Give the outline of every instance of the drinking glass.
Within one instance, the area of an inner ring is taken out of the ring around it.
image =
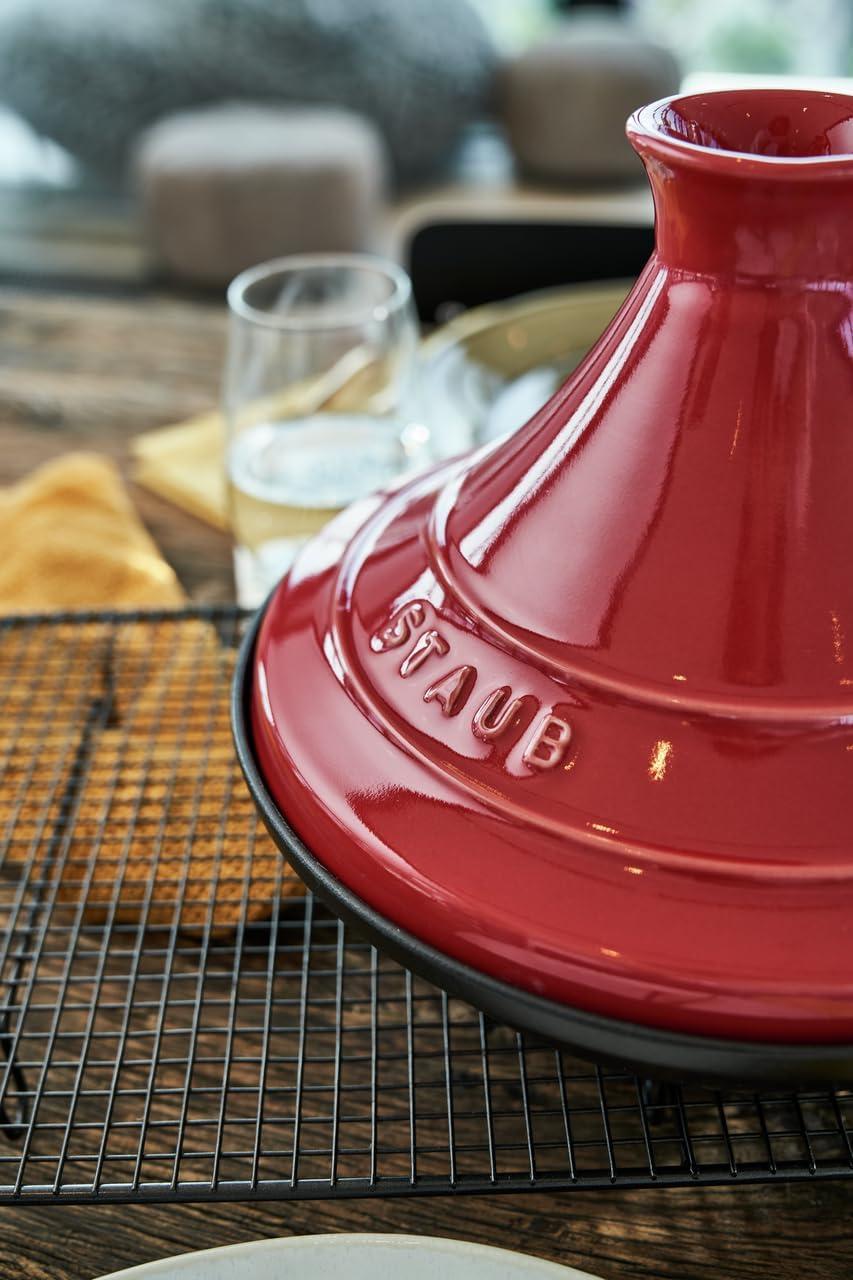
[[[227,480],[234,544],[234,565],[238,600],[247,607],[257,606],[288,567],[302,543],[344,507],[429,461],[429,432],[414,412],[417,324],[408,276],[398,265],[369,255],[297,255],[262,264],[239,275],[229,287],[230,330],[224,381]]]

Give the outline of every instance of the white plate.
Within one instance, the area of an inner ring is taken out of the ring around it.
[[[334,1234],[257,1241],[182,1255],[112,1273],[100,1280],[378,1280],[382,1277],[398,1280],[596,1280],[585,1273],[513,1252],[447,1239],[400,1235],[366,1234]]]

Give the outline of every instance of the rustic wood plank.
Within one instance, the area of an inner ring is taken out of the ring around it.
[[[333,1201],[211,1207],[195,1205],[161,1207],[8,1209],[3,1235],[19,1276],[32,1280],[84,1280],[109,1270],[190,1250],[263,1237],[347,1231],[384,1231],[455,1237],[523,1251],[592,1272],[608,1280],[822,1280],[846,1277],[853,1273],[853,1240],[849,1211],[850,1193],[847,1184],[616,1192],[422,1200]]]

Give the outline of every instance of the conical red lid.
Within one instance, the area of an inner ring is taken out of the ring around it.
[[[609,330],[560,393],[518,434],[344,515],[310,546],[271,600],[259,635],[253,703],[254,744],[265,780],[290,823],[329,871],[381,914],[464,964],[520,988],[611,1017],[687,1032],[785,1042],[853,1041],[853,453],[853,100],[830,94],[759,90],[668,100],[642,110],[629,123],[629,136],[646,164],[657,210],[657,251]]]

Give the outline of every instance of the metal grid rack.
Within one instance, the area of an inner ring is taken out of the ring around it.
[[[626,1072],[598,1069],[497,1025],[386,959],[305,895],[261,831],[234,761],[228,730],[228,687],[243,617],[233,608],[157,615],[97,615],[0,622],[0,1202],[221,1200],[632,1186],[839,1177],[853,1174],[853,1092],[784,1093],[649,1086]]]

